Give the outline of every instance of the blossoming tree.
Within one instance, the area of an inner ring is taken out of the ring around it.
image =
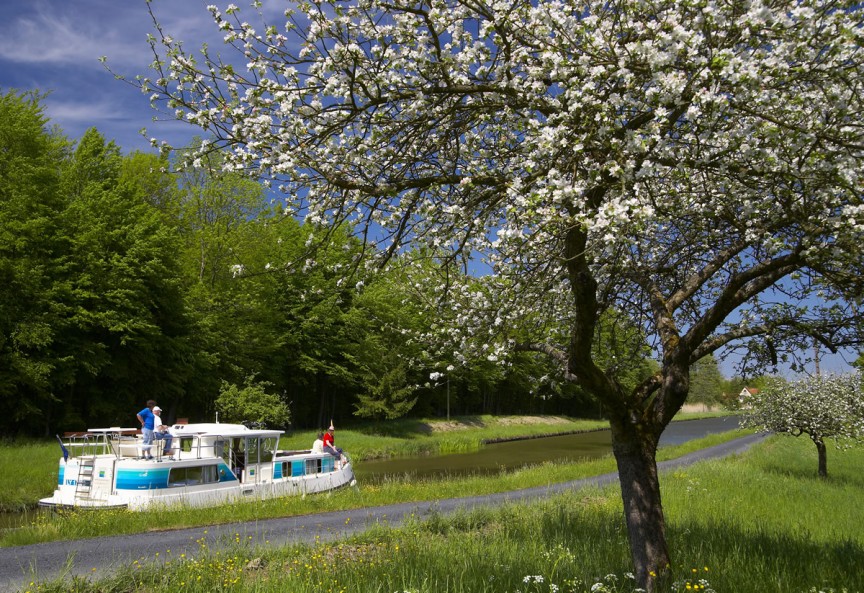
[[[757,395],[748,399],[744,420],[746,425],[773,432],[795,436],[807,435],[816,446],[818,454],[818,476],[827,477],[827,453],[825,440],[833,437],[838,448],[849,447],[852,443],[864,441],[864,390],[861,374],[846,374],[844,375],[815,376],[788,383],[781,380],[774,380]]]
[[[153,101],[212,134],[212,147],[230,148],[229,165],[266,179],[285,194],[286,211],[322,229],[350,224],[381,261],[405,260],[406,245],[448,263],[482,271],[483,278],[449,274],[441,289],[453,312],[441,333],[459,357],[477,351],[494,361],[514,349],[542,352],[560,364],[562,376],[594,394],[609,415],[634,566],[639,583],[648,590],[670,563],[655,458],[658,438],[687,397],[690,365],[706,355],[740,348],[745,365],[795,359],[814,338],[830,349],[859,342],[860,315],[846,294],[862,263],[856,253],[864,228],[862,161],[864,147],[861,4],[812,0],[660,0],[656,1],[494,0],[301,0],[275,25],[244,22],[236,6],[209,9],[237,56],[189,53],[156,24],[153,75],[137,81]],[[649,349],[660,367],[632,388],[619,381],[620,372]]]

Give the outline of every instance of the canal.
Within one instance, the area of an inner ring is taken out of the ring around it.
[[[359,483],[378,483],[397,476],[430,477],[441,476],[486,475],[551,461],[563,462],[585,460],[600,457],[611,453],[611,434],[609,430],[596,431],[490,444],[475,452],[434,456],[360,461],[353,465]],[[738,428],[738,416],[672,422],[666,429],[660,440],[660,446],[678,445],[690,440]]]

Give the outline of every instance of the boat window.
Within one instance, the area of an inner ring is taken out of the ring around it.
[[[323,472],[330,472],[334,471],[334,464],[335,460],[331,455],[329,457],[322,459],[321,470]]]
[[[194,442],[194,437],[178,437],[179,443],[179,449],[185,452],[189,452],[193,451],[194,445],[193,440]]]
[[[274,453],[278,446],[278,438],[274,437],[267,437],[263,439],[260,454],[260,458],[261,462],[268,462],[273,461]]]
[[[233,462],[232,467],[243,466],[245,465],[245,459],[246,439],[242,438],[234,438],[232,441],[232,446],[231,455]]]
[[[248,438],[247,441],[247,464],[255,464],[259,463],[259,438]]]
[[[321,472],[321,458],[315,458],[311,459],[306,459],[306,474],[313,474]]]
[[[303,460],[293,460],[291,463],[291,476],[293,477],[300,476],[304,475],[305,471],[305,465]]]
[[[176,487],[197,485],[218,482],[217,466],[213,465],[206,465],[202,466],[171,468],[168,481],[170,487]]]

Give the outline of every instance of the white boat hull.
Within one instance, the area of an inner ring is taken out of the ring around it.
[[[150,509],[156,506],[210,506],[244,500],[260,500],[330,491],[355,483],[353,469],[348,459],[309,451],[284,452],[274,449],[281,431],[252,431],[238,425],[181,425],[175,438],[183,443],[172,459],[156,450],[156,459],[149,460],[138,457],[142,446],[140,440],[122,436],[121,429],[90,429],[78,455],[71,455],[64,445],[64,457],[60,459],[57,488],[52,496],[39,501],[39,506],[95,509],[106,508]],[[242,445],[240,454],[230,447]],[[74,449],[78,443],[69,442],[69,449]]]

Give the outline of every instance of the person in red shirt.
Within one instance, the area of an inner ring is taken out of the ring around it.
[[[324,451],[329,453],[338,459],[342,459],[342,449],[335,447],[334,440],[334,427],[332,421],[327,431],[323,437]]]

